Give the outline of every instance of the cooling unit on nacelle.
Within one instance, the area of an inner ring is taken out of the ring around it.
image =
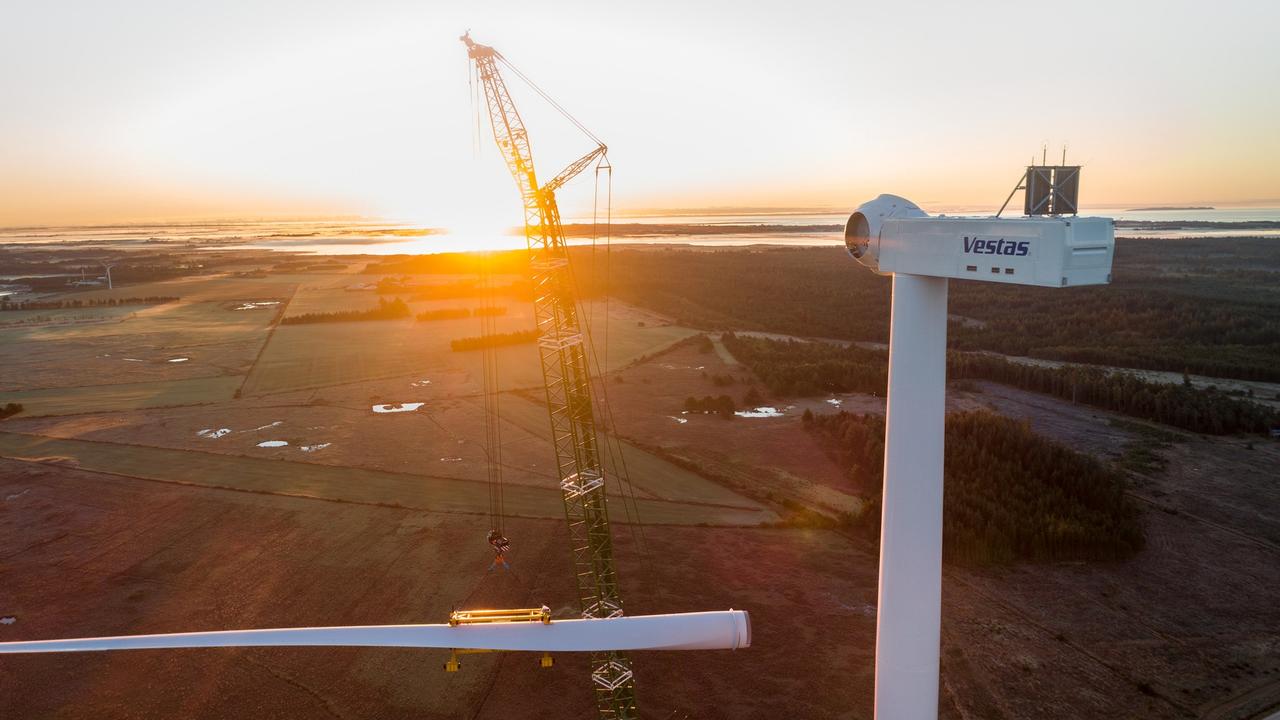
[[[1102,284],[1110,283],[1114,243],[1114,225],[1110,218],[1066,216],[1004,218],[932,217],[905,198],[886,194],[862,205],[851,215],[845,230],[846,247],[853,257],[880,274],[902,273],[938,277],[1054,287]]]

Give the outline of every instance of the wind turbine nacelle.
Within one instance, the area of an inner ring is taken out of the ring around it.
[[[902,273],[927,276],[1052,287],[1104,284],[1110,283],[1114,246],[1114,226],[1111,218],[1066,216],[1001,218],[931,217],[911,201],[892,195],[884,194],[862,205],[850,216],[845,229],[845,242],[849,255],[879,274]]]

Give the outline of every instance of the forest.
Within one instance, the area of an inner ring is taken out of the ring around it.
[[[795,340],[777,340],[727,333],[722,334],[722,342],[734,357],[747,366],[772,392],[785,396],[811,396],[820,394],[853,392],[884,396],[887,386],[887,351],[819,342],[807,342]]]
[[[1144,541],[1139,512],[1124,490],[1124,477],[1119,471],[1033,432],[1027,425],[984,410],[947,416],[944,468],[944,559],[951,563],[1002,564],[1017,561],[1111,560],[1127,558],[1142,548]],[[883,416],[842,413],[827,415],[805,414],[805,425],[853,482],[866,503],[860,513],[849,521],[854,530],[872,542],[879,542],[885,424]]]
[[[948,380],[988,380],[1192,431],[1209,434],[1264,433],[1280,422],[1280,415],[1268,407],[1214,390],[1196,388],[1189,385],[1145,381],[1131,374],[1081,366],[1052,367],[1015,362],[991,354],[949,351],[947,361]],[[823,342],[781,341],[725,332],[721,340],[739,361],[745,363],[775,394],[800,396],[850,392],[884,395],[887,387],[887,351]]]
[[[1112,285],[1075,288],[1037,288],[964,281],[951,282],[949,345],[953,348],[1136,368],[1280,382],[1280,243],[1264,238],[1118,239]],[[855,341],[888,342],[890,280],[856,265],[839,247],[643,248],[613,249],[606,265],[582,249],[575,256],[575,271],[587,293],[608,291],[622,299],[676,318],[679,323],[707,330],[754,330]]]
[[[381,298],[377,307],[365,310],[356,310],[314,313],[307,313],[281,319],[281,325],[295,325],[321,323],[390,320],[408,318],[411,314],[410,308],[403,300],[396,298],[390,301]]]

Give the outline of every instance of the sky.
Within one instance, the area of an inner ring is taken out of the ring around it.
[[[849,208],[884,191],[903,195],[934,211],[998,207],[1032,157],[1047,144],[1050,158],[1083,164],[1081,205],[1280,205],[1280,46],[1274,42],[1280,4],[1263,2],[816,2],[478,2],[290,0],[119,0],[115,2],[48,0],[10,5],[0,30],[0,226],[137,222],[242,217],[369,216],[447,227],[511,226],[519,221],[519,196],[473,103],[462,31],[495,47],[610,146],[614,211],[726,208]],[[593,145],[512,76],[511,89],[529,125],[540,176],[547,179]],[[561,193],[566,215],[589,213],[598,187],[589,174]]]

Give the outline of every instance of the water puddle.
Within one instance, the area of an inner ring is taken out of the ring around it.
[[[313,445],[301,446],[300,449],[303,452],[313,452],[321,450],[330,446],[332,443],[321,443]]]
[[[265,448],[274,448],[287,446],[290,444],[286,441],[278,440],[269,440],[258,443],[256,447]]]
[[[195,432],[198,436],[210,439],[217,439],[233,432],[228,428],[223,428],[217,429],[208,428]]]
[[[747,418],[767,418],[780,417],[784,416],[784,412],[780,411],[773,407],[758,407],[751,410],[737,411],[733,414],[737,416]]]
[[[233,309],[237,311],[253,310],[272,306],[279,305],[279,301],[260,301],[256,302],[244,302]]]
[[[416,411],[426,403],[420,402],[412,402],[410,403],[394,403],[375,405],[372,406],[372,411],[376,413],[386,413],[409,412]]]
[[[667,416],[671,419],[675,421],[680,424],[684,424],[688,423],[688,419],[680,417],[672,416]]]
[[[282,421],[274,421],[274,422],[255,428],[248,430],[244,430],[240,432],[254,432],[278,426],[284,423]]]
[[[180,363],[189,361],[189,357],[178,357],[176,358],[171,358],[166,362],[173,363]]]

